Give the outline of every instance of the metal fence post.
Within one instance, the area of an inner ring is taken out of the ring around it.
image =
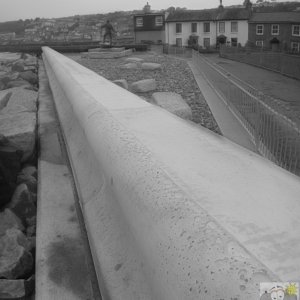
[[[259,153],[260,137],[261,118],[261,111],[259,101],[256,100],[255,111],[255,120],[254,129],[255,137],[254,135],[255,141],[256,152]],[[258,93],[258,98],[259,100],[263,100],[263,93],[261,92]]]

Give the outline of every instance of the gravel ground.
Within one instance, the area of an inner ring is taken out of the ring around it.
[[[109,80],[126,79],[129,85],[134,82],[140,80],[154,78],[157,83],[157,88],[156,92],[174,92],[180,94],[192,109],[193,121],[219,134],[221,134],[218,126],[202,94],[186,61],[164,55],[157,55],[156,53],[148,52],[143,53],[134,53],[131,57],[139,57],[143,58],[145,62],[152,62],[162,64],[162,69],[157,71],[146,71],[139,69],[121,69],[120,66],[125,63],[126,58],[112,59],[82,59],[79,54],[68,54],[67,56],[73,59],[84,66],[94,71]],[[152,93],[135,93],[146,100],[150,100]]]

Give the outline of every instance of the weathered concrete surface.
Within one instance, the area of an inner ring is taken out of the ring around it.
[[[192,120],[192,111],[188,104],[184,101],[180,94],[175,93],[171,92],[157,92],[152,94],[152,97],[151,102],[157,105],[178,116],[184,119],[191,120]]]
[[[103,275],[102,287],[106,292],[105,296],[115,299],[228,299],[257,299],[259,283],[263,281],[289,280],[299,278],[300,244],[299,238],[300,224],[298,220],[300,185],[299,179],[262,158],[232,143],[226,139],[175,117],[127,92],[92,72],[48,48],[44,48],[47,69],[64,131],[76,176],[97,271]],[[72,77],[65,75],[72,71]],[[293,244],[293,248],[283,246]]]
[[[67,164],[64,151],[62,148],[59,125],[55,115],[55,111],[51,92],[48,83],[43,65],[41,62],[39,72],[39,81],[40,85],[39,96],[39,128],[40,154],[38,162],[39,177],[38,196],[36,263],[36,299],[50,300],[55,299],[85,299],[100,299],[93,295],[91,277],[87,261],[86,250],[79,223],[76,211],[75,198],[72,180],[72,175]]]

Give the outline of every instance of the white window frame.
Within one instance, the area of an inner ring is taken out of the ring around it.
[[[198,29],[198,24],[196,22],[192,22],[191,25],[191,32],[193,33],[197,33]],[[193,25],[196,24],[196,29],[197,30],[193,31]]]
[[[143,27],[143,17],[137,17],[136,20],[136,27]]]
[[[203,25],[203,31],[205,34],[209,34],[210,32],[210,26],[211,28],[210,23],[211,22],[204,22]],[[207,23],[209,27],[209,31],[205,31],[206,27],[205,29],[206,26],[205,26]]]
[[[271,35],[279,35],[279,24],[272,24],[271,27]],[[275,32],[274,29],[277,28],[277,29]]]
[[[219,28],[219,33],[225,33],[225,22],[219,22],[219,27],[218,30]],[[221,28],[221,23],[223,26],[222,31]]]
[[[236,21],[232,21],[231,24],[231,33],[237,33],[238,31],[238,22]],[[236,30],[233,31],[233,27],[235,27],[232,25],[235,25],[236,23]]]
[[[182,34],[182,23],[176,23],[175,26],[175,33],[178,34]],[[177,31],[177,25],[180,25],[180,31]]]
[[[259,47],[263,48],[264,41],[260,40],[257,40],[255,43],[257,47]]]
[[[300,24],[296,24],[298,25],[292,25],[292,35],[295,36],[300,36]],[[297,33],[295,33],[295,29],[297,28]]]
[[[155,26],[162,26],[163,24],[163,17],[161,16],[156,16],[155,19]]]
[[[256,35],[263,35],[264,33],[264,25],[262,24],[257,24],[256,27]],[[261,28],[261,30],[258,29]]]
[[[291,42],[291,50],[294,52],[300,52],[300,43],[298,42]],[[296,44],[296,48],[295,46],[296,50],[297,51],[293,50],[293,49]]]

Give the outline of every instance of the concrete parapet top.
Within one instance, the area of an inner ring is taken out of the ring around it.
[[[272,163],[205,129],[200,128],[148,103],[62,55],[48,48],[43,48],[45,63],[71,157],[74,171],[77,177],[83,209],[93,250],[94,261],[103,277],[102,284],[108,295],[113,299],[223,299],[257,299],[259,281],[294,280],[300,277],[300,232],[299,212],[300,180]]]

